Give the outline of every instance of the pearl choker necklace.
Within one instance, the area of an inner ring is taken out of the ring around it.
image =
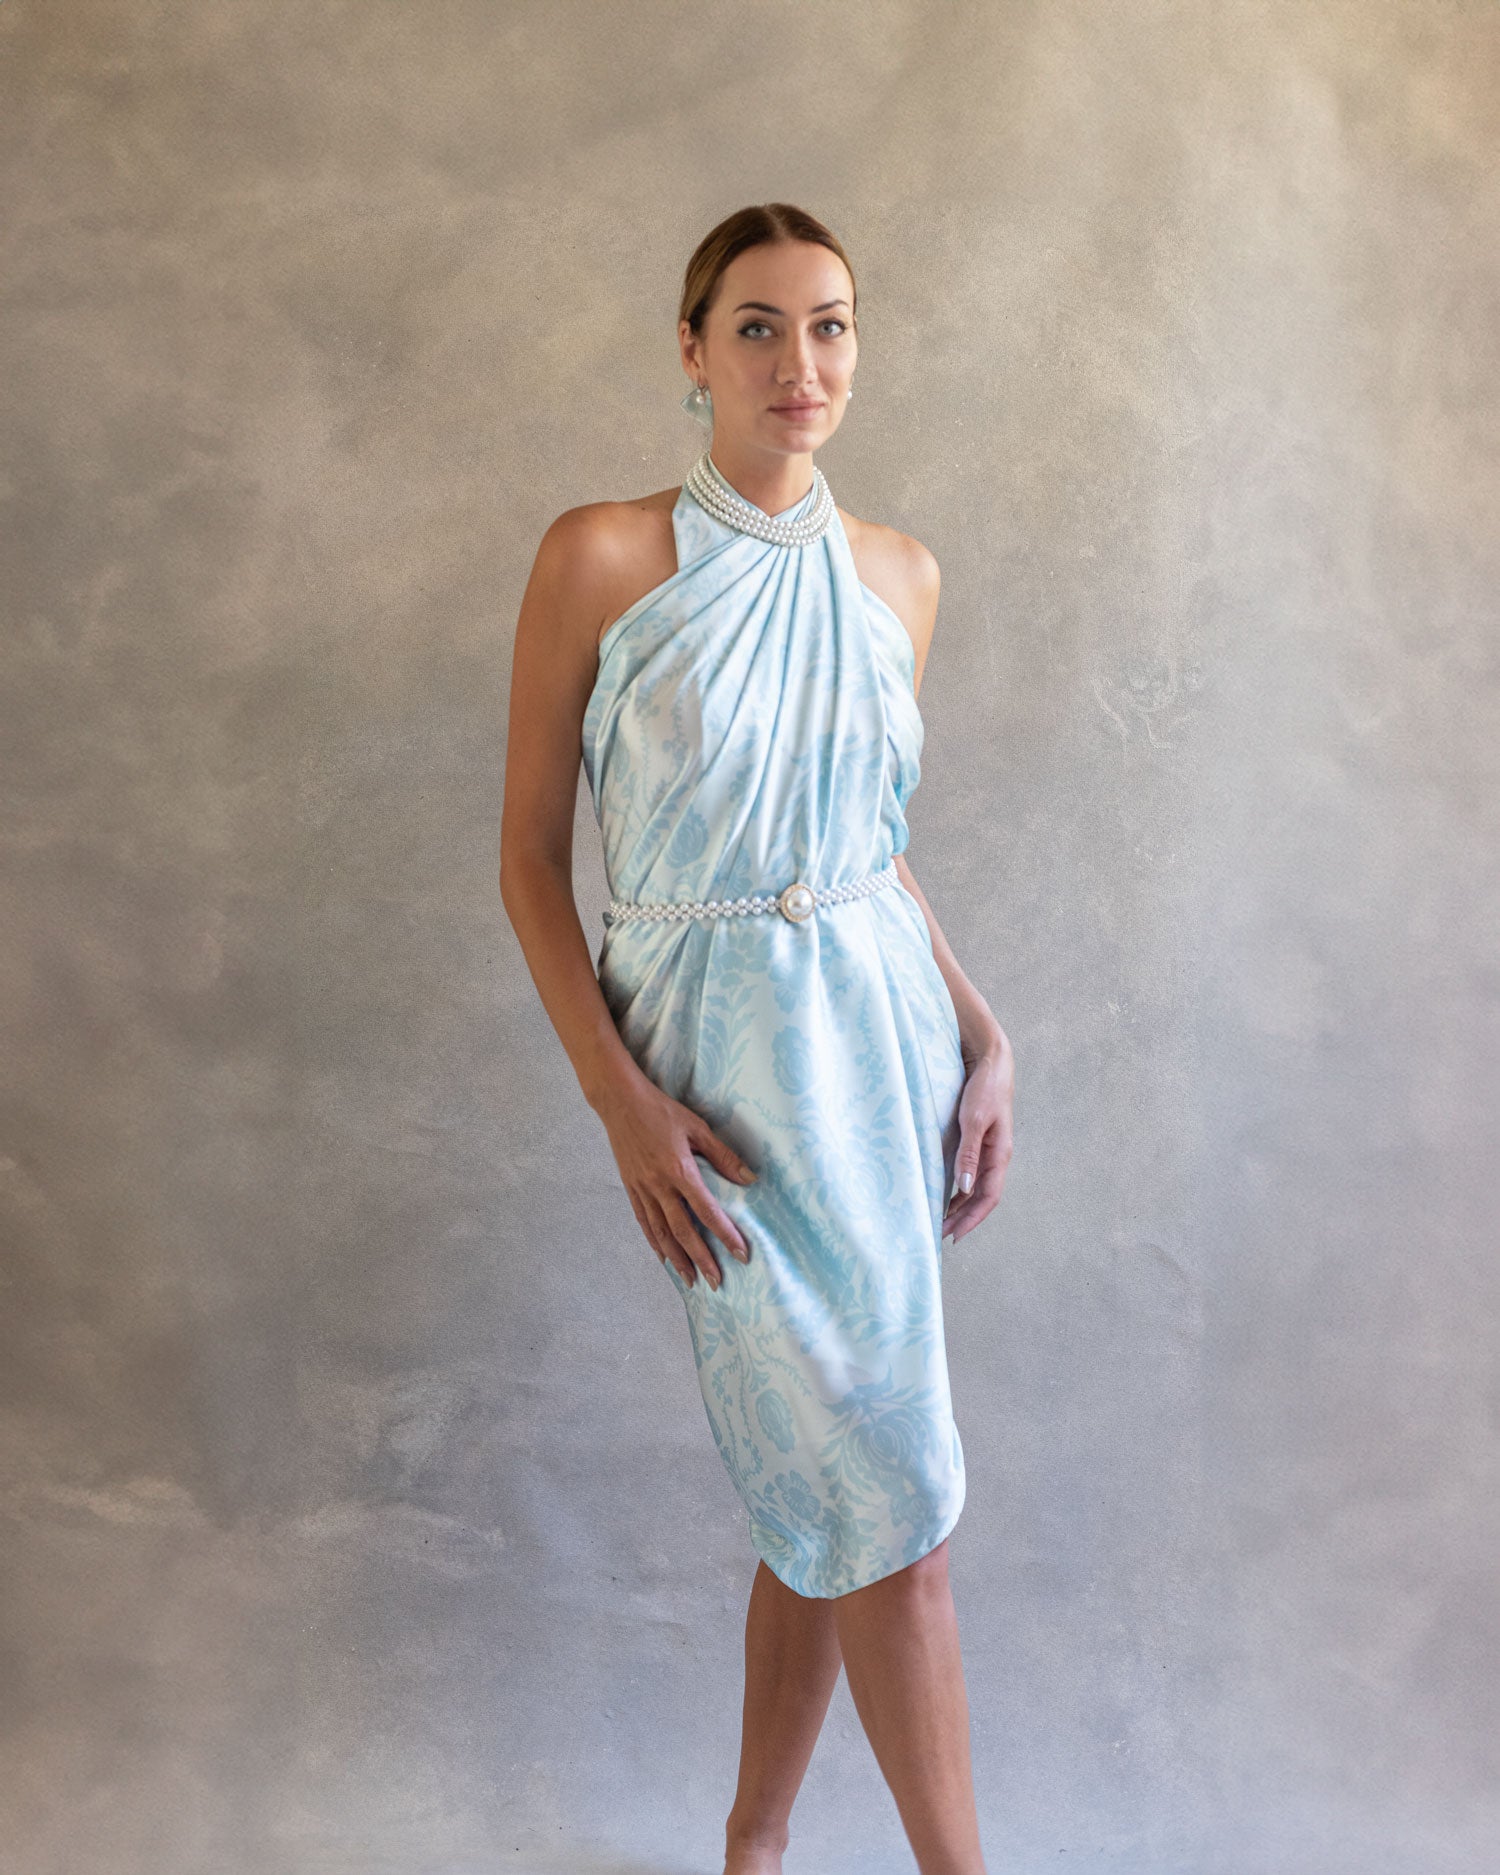
[[[835,514],[835,503],[821,470],[814,466],[816,498],[811,508],[799,518],[788,520],[773,517],[735,491],[713,464],[709,450],[705,450],[684,479],[687,490],[709,514],[733,529],[778,546],[801,546],[815,541],[825,533]]]

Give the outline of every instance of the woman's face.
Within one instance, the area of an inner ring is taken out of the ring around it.
[[[841,259],[820,244],[794,241],[764,244],[742,252],[726,267],[698,338],[684,321],[680,327],[683,361],[693,383],[704,382],[713,396],[714,441],[732,438],[739,444],[792,454],[812,453],[829,438],[842,420],[857,356],[852,280]]]

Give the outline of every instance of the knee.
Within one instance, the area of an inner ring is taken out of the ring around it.
[[[945,1592],[949,1586],[949,1541],[945,1537],[940,1543],[910,1564],[897,1571],[889,1580],[893,1589],[916,1596]]]
[[[915,1581],[924,1583],[935,1581],[947,1582],[949,1573],[949,1540],[945,1536],[939,1543],[909,1566],[909,1571]]]
[[[838,1599],[843,1600],[875,1597],[882,1601],[906,1599],[913,1601],[949,1593],[948,1560],[948,1539],[944,1538],[939,1544],[916,1560]]]

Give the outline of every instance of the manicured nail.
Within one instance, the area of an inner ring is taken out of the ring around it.
[[[967,1193],[973,1186],[973,1173],[966,1169],[958,1174],[958,1182],[960,1189]]]

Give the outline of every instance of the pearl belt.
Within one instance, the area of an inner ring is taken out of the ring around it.
[[[895,861],[852,882],[816,890],[800,880],[790,883],[779,894],[689,902],[611,900],[605,919],[606,924],[638,920],[659,921],[691,919],[713,915],[739,916],[778,911],[790,922],[805,922],[817,905],[837,903],[865,897],[897,881]]]

